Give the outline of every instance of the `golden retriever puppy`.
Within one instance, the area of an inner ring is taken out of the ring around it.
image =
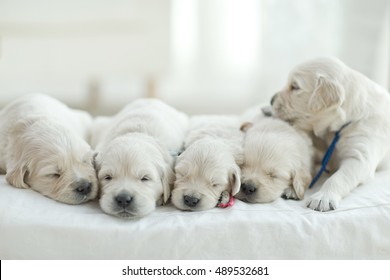
[[[303,199],[305,191],[311,180],[311,174],[313,162],[311,139],[303,133],[300,133],[288,124],[280,120],[272,118],[263,118],[255,123],[244,123],[241,129],[246,132],[244,143],[244,163],[241,167],[242,176],[241,179],[242,184],[240,192],[236,196],[238,199],[253,203],[262,203],[271,202],[282,196],[293,199]]]
[[[173,164],[174,160],[172,154],[176,154],[182,149],[184,137],[188,124],[188,118],[185,114],[178,111],[159,100],[153,99],[140,99],[131,103],[116,115],[111,118],[97,118],[97,124],[93,125],[92,132],[98,134],[92,137],[96,143],[97,156],[96,163],[101,193],[100,202],[101,209],[108,214],[123,218],[136,218],[144,216],[153,211],[156,206],[166,202],[170,195],[170,188],[174,181]]]
[[[48,96],[39,94],[32,94],[20,98],[11,103],[0,112],[0,172],[6,173],[6,180],[12,185],[19,188],[30,188],[43,194],[55,200],[69,204],[79,204],[95,198],[97,194],[97,181],[93,163],[93,152],[85,140],[88,135],[88,127],[93,119],[85,112],[71,109],[57,100]]]
[[[349,194],[356,187],[374,176],[375,170],[390,160],[390,147],[389,143],[390,135],[390,95],[387,91],[360,73],[350,68],[338,59],[332,58],[321,58],[306,62],[295,67],[290,73],[286,86],[272,98],[273,111],[276,116],[287,121],[303,131],[313,134],[322,140],[335,151],[332,157],[336,163],[336,170],[325,182],[319,191],[308,200],[307,207],[319,211],[327,211],[337,209],[342,198]]]
[[[232,196],[238,192],[241,184],[240,179],[240,169],[238,165],[242,163],[243,155],[242,146],[243,134],[239,129],[240,122],[237,117],[219,116],[195,116],[191,118],[190,129],[185,141],[185,151],[177,158],[175,167],[176,179],[172,193],[171,202],[179,209],[184,210],[199,211],[213,208],[221,203],[226,204]]]

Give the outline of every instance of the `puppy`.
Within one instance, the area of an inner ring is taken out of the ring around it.
[[[243,153],[242,148],[243,134],[239,129],[239,122],[237,118],[225,116],[196,116],[191,119],[190,129],[185,141],[185,151],[177,158],[175,167],[176,179],[172,193],[171,202],[179,209],[184,210],[199,211],[214,208],[221,202],[226,203],[229,199],[230,194],[234,195],[239,191],[240,185],[240,170],[239,165],[243,160]]]
[[[136,218],[144,216],[153,211],[156,206],[166,202],[170,195],[170,187],[174,182],[173,163],[173,158],[171,154],[175,154],[182,149],[184,137],[188,124],[188,117],[184,114],[158,100],[148,99],[140,99],[131,103],[116,115],[111,118],[99,118],[96,125],[100,128],[92,127],[92,131],[98,134],[91,137],[97,142],[96,149],[98,153],[96,159],[101,195],[99,202],[102,210],[108,214],[123,218]]]
[[[31,188],[55,200],[69,204],[79,204],[95,198],[97,194],[97,181],[93,163],[93,152],[86,141],[88,128],[92,119],[86,112],[71,109],[55,99],[41,94],[32,94],[20,98],[11,103],[0,112],[0,173],[6,173],[6,180],[12,185],[19,188]]]
[[[241,129],[246,132],[244,143],[244,163],[241,167],[242,173],[241,181],[242,183],[240,192],[236,196],[238,199],[253,203],[262,203],[271,202],[282,196],[291,199],[303,199],[305,190],[311,181],[312,161],[313,163],[311,140],[304,134],[298,132],[288,124],[280,120],[272,118],[263,118],[255,123],[246,123],[242,125]]]
[[[326,180],[321,189],[308,200],[307,207],[319,211],[328,211],[337,208],[342,198],[349,194],[354,188],[372,178],[377,168],[389,162],[390,150],[389,141],[390,137],[390,97],[387,91],[360,73],[350,68],[336,58],[322,58],[309,61],[295,67],[291,72],[286,86],[272,98],[271,103],[276,116],[287,121],[303,131],[310,133],[324,141],[329,146],[337,131],[340,137],[332,157],[336,163],[336,171]]]

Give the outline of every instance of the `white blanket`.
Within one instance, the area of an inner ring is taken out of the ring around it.
[[[0,176],[0,259],[390,259],[390,171],[378,173],[375,179],[358,188],[342,201],[340,207],[335,211],[323,213],[316,212],[306,208],[303,201],[291,201],[280,199],[270,204],[252,205],[237,201],[233,207],[225,209],[216,208],[210,211],[198,212],[184,212],[174,209],[171,205],[160,207],[152,214],[139,220],[124,220],[106,215],[99,208],[97,202],[74,206],[58,203],[31,190],[17,189],[8,185],[3,176]],[[313,192],[319,190],[318,186],[306,193],[306,198]]]

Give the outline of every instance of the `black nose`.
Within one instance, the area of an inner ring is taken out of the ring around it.
[[[195,207],[198,203],[200,199],[190,196],[186,195],[184,197],[184,201],[185,205],[189,206],[190,207]]]
[[[75,191],[81,194],[86,195],[90,193],[92,189],[92,183],[88,181],[84,180],[81,180],[81,181],[77,183]]]
[[[251,184],[247,184],[245,183],[241,185],[241,189],[245,194],[249,196],[250,195],[251,195],[257,191],[255,190],[257,190],[255,186]]]
[[[121,193],[115,197],[115,202],[116,202],[118,206],[125,208],[126,207],[131,204],[132,198],[129,193]]]
[[[275,101],[275,100],[277,96],[277,94],[274,94],[276,95],[272,95],[274,96],[272,97],[270,102],[271,106],[272,106]]]

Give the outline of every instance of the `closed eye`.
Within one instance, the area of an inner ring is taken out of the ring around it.
[[[105,175],[103,179],[106,181],[111,181],[112,179],[112,175]]]
[[[146,175],[142,177],[141,180],[142,182],[146,182],[150,180],[150,177]]]
[[[54,173],[47,175],[47,177],[55,179],[59,179],[61,176],[61,174],[59,173]]]
[[[301,89],[300,88],[296,82],[293,82],[290,87],[290,89],[293,91]]]

